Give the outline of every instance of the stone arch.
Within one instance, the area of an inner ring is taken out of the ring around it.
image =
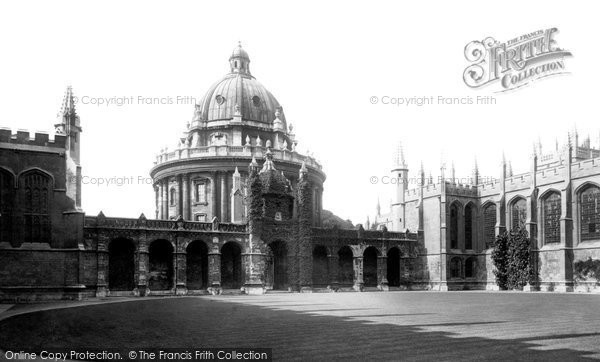
[[[326,247],[322,245],[315,245],[312,252],[313,263],[312,264],[312,279],[313,287],[325,287],[330,284],[329,276],[328,251]]]
[[[363,279],[365,287],[376,287],[378,284],[378,258],[380,255],[380,251],[376,247],[372,246],[368,246],[363,253]]]
[[[584,242],[585,241],[600,240],[600,187],[597,183],[588,181],[576,189],[577,201],[577,218],[579,226],[579,233],[580,241]]]
[[[510,221],[509,225],[511,229],[524,228],[527,218],[527,202],[525,197],[521,195],[517,195],[512,197],[508,203],[510,212],[509,211]]]
[[[465,249],[469,250],[473,250],[476,243],[476,230],[477,208],[474,202],[470,201],[465,205],[464,212],[464,229]]]
[[[449,219],[450,249],[459,249],[459,227],[460,223],[459,220],[461,216],[463,208],[461,202],[455,199],[450,205]]]
[[[475,257],[470,257],[466,259],[465,264],[465,278],[475,278],[477,274],[477,258]]]
[[[267,259],[267,279],[274,290],[286,290],[288,287],[288,246],[286,242],[281,240],[277,240],[268,244]]]
[[[497,206],[495,202],[489,200],[483,204],[481,208],[482,212],[483,228],[483,241],[486,248],[491,247],[495,241],[496,235],[497,213]]]
[[[402,253],[399,247],[395,246],[387,250],[387,275],[388,285],[391,287],[399,287],[401,279],[401,257]]]
[[[37,243],[42,242],[51,242],[51,233],[50,210],[52,207],[52,198],[54,186],[54,178],[50,173],[38,168],[31,168],[19,174],[19,191],[18,204],[21,209],[19,213],[22,213],[23,225],[25,232],[25,242]]]
[[[450,261],[450,278],[453,279],[462,279],[462,259],[459,257],[453,257]]]
[[[208,287],[208,246],[203,240],[195,240],[190,242],[186,246],[186,285],[188,290],[200,290]]]
[[[148,286],[150,290],[169,290],[173,288],[174,284],[174,271],[173,258],[174,248],[171,242],[165,239],[156,239],[149,246],[149,269]]]
[[[15,176],[13,172],[3,167],[0,167],[0,240],[8,240],[12,241],[12,233],[13,215],[15,196]]]
[[[110,241],[108,248],[108,288],[110,292],[119,291],[133,291],[135,287],[135,252],[136,250],[135,243],[130,239],[122,237],[118,237]]]
[[[552,189],[548,189],[541,194],[539,198],[541,221],[541,230],[542,240],[544,244],[556,243],[560,243],[560,238],[561,230],[560,221],[562,213],[561,196],[560,190]]]
[[[221,249],[221,284],[224,289],[239,289],[242,285],[243,281],[242,258],[242,248],[236,241],[229,241],[224,244]]]
[[[354,268],[353,263],[354,255],[352,250],[353,249],[346,245],[341,247],[337,252],[338,258],[339,282],[341,286],[352,286],[354,282]]]

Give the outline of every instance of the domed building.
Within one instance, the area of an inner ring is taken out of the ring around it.
[[[293,189],[297,185],[300,166],[304,163],[313,186],[313,225],[319,227],[321,219],[323,183],[326,177],[320,164],[310,156],[300,154],[296,149],[298,142],[294,134],[292,124],[287,121],[282,107],[275,97],[250,73],[250,58],[240,44],[233,51],[229,59],[229,73],[212,85],[196,105],[193,118],[174,150],[162,149],[150,173],[155,183],[157,219],[176,219],[180,216],[187,221],[212,221],[215,217],[222,222],[245,223],[247,214],[244,199],[248,165],[253,159],[264,160],[266,150],[270,149],[277,167],[290,182]]]

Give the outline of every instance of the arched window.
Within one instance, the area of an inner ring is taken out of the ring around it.
[[[589,186],[580,193],[580,232],[582,241],[593,240],[600,240],[600,188],[596,186]]]
[[[50,204],[49,200],[51,189],[51,182],[50,177],[41,172],[33,171],[22,176],[21,181],[23,200],[23,210],[25,237],[25,242],[35,243],[42,242],[49,242],[51,238],[49,211]]]
[[[485,242],[487,247],[490,247],[495,241],[496,211],[496,205],[492,203],[485,207],[483,212],[484,228],[483,233]]]
[[[460,258],[452,258],[450,264],[450,277],[453,278],[461,278],[461,265],[462,263]]]
[[[0,241],[11,240],[12,218],[12,211],[14,208],[14,190],[13,177],[10,173],[0,169]]]
[[[170,206],[175,206],[176,202],[176,189],[171,187],[169,197]]]
[[[458,247],[458,207],[455,203],[451,205],[450,210],[450,245],[451,249],[457,249]]]
[[[512,229],[523,228],[525,227],[527,216],[526,199],[520,198],[513,202],[511,206],[511,221]]]
[[[476,270],[477,262],[475,258],[471,257],[466,260],[465,267],[465,278],[471,278],[475,277],[476,273]]]
[[[543,213],[544,243],[560,243],[560,228],[561,206],[561,197],[559,193],[553,192],[546,196],[542,201]]]
[[[473,249],[473,208],[472,204],[468,204],[465,208],[465,249]]]

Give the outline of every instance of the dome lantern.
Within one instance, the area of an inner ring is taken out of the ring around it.
[[[251,75],[249,67],[250,60],[248,54],[242,47],[241,42],[238,42],[238,46],[234,49],[229,59],[230,65],[230,69],[231,73],[239,73],[244,74]]]

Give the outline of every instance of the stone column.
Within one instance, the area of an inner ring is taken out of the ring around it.
[[[362,255],[358,257],[354,257],[353,261],[354,273],[354,283],[353,288],[355,291],[359,291],[362,292],[364,283],[363,278],[363,257]]]
[[[210,251],[208,257],[208,277],[209,291],[213,294],[221,294],[221,255],[219,251]]]
[[[157,218],[159,219],[163,219],[163,212],[164,210],[162,202],[163,202],[163,183],[162,181],[158,181],[156,185],[158,189],[156,197],[157,198],[156,203],[156,210]]]
[[[183,209],[182,194],[183,182],[182,177],[181,175],[177,175],[176,180],[177,184],[176,201],[176,209],[175,213],[177,214],[173,215],[177,218],[183,215]]]
[[[389,291],[389,287],[387,277],[387,256],[383,255],[385,256],[378,256],[377,267],[377,283],[378,289],[385,291]]]
[[[339,257],[336,253],[328,255],[328,258],[329,281],[330,286],[334,289],[337,289],[339,284]]]
[[[222,222],[226,222],[229,220],[227,216],[228,202],[228,196],[227,181],[228,173],[224,171],[220,176],[220,213],[221,211],[220,220]]]
[[[97,258],[97,278],[96,293],[96,297],[106,297],[109,291],[108,288],[108,282],[109,262],[108,245],[109,241],[107,237],[102,235],[98,235]]]
[[[183,295],[187,294],[186,281],[186,255],[185,251],[176,250],[173,256],[174,258],[173,263],[174,261],[175,276],[174,274],[175,295]],[[179,242],[184,240],[180,240],[178,243],[178,250],[179,248]]]
[[[218,204],[217,197],[217,174],[218,173],[214,172],[211,175],[211,198],[210,198],[212,210],[212,217],[214,217],[218,216],[217,213],[217,202]]]
[[[162,181],[163,183],[163,196],[162,200],[163,214],[163,219],[168,220],[169,218],[169,194],[168,189],[169,183],[168,178]]]
[[[137,271],[138,271],[137,289],[140,296],[144,296],[148,294],[148,282],[149,260],[149,255],[147,242],[144,241],[144,239],[140,239],[138,245]]]
[[[159,219],[160,217],[160,188],[158,184],[155,184],[153,187],[155,194],[155,219]]]
[[[183,197],[183,219],[188,221],[191,220],[190,217],[190,179],[188,174],[187,174],[183,176],[182,195],[183,193],[182,199]]]

